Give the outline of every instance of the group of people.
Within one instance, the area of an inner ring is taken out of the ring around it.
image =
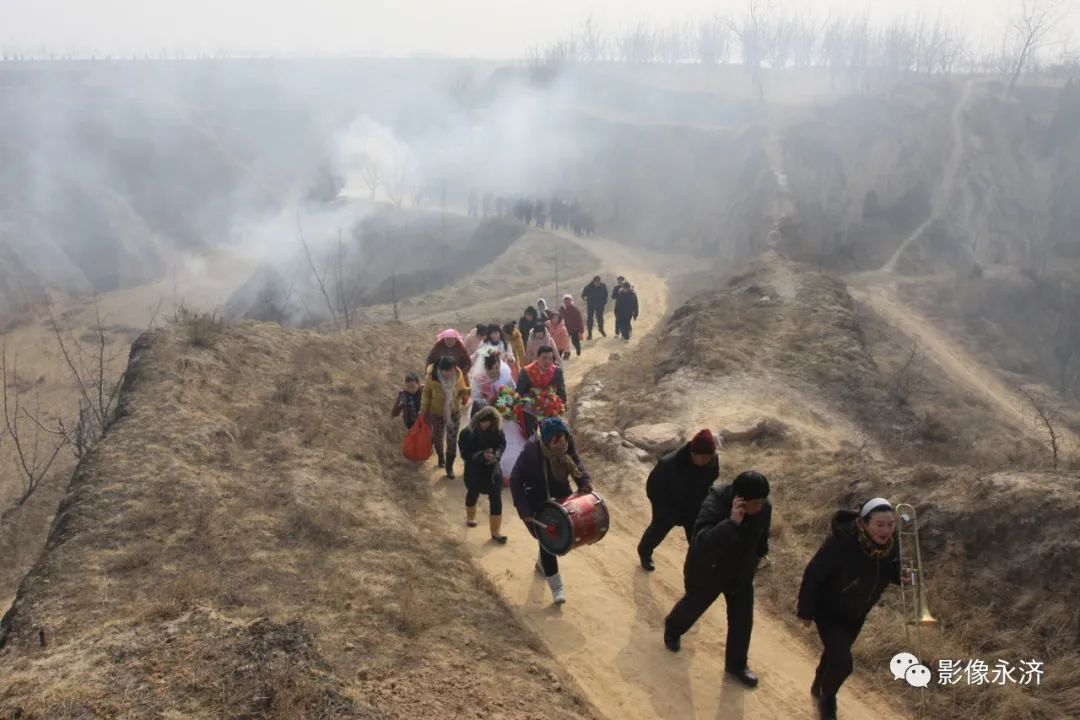
[[[521,330],[549,312],[540,302],[518,323],[476,329],[481,341],[472,352],[461,335],[452,329],[438,335],[423,381],[411,373],[393,408],[409,428],[421,415],[430,426],[438,464],[451,479],[457,450],[464,460],[466,526],[475,528],[479,496],[488,495],[490,535],[495,544],[508,542],[502,531],[502,488],[509,484],[515,508],[530,535],[539,542],[535,516],[547,502],[592,489],[592,483],[563,415],[567,396],[559,349],[549,342],[524,351]],[[683,565],[684,593],[665,618],[663,640],[668,651],[680,652],[683,637],[722,594],[727,612],[726,673],[744,686],[757,687],[759,678],[748,666],[754,607],[754,578],[759,568],[767,567],[772,511],[769,480],[756,470],[741,471],[730,484],[716,484],[720,474],[717,438],[705,428],[677,450],[658,459],[645,484],[653,515],[637,546],[638,560],[644,571],[655,571],[653,552],[673,528],[682,527],[689,545]],[[835,512],[828,537],[806,567],[798,596],[797,615],[806,626],[815,625],[824,647],[810,691],[822,719],[836,718],[837,693],[853,669],[852,647],[867,617],[889,584],[902,583],[894,507],[881,496],[867,501],[857,510]],[[538,543],[537,571],[547,580],[555,604],[567,602],[557,557]],[[584,289],[590,320],[600,319],[600,332],[608,292],[598,277]],[[467,426],[457,432],[463,412],[472,414]],[[508,357],[526,362],[518,370],[510,368]]]
[[[627,342],[631,339],[632,325],[638,318],[640,307],[635,287],[623,276],[618,276],[609,296],[608,288],[600,276],[596,276],[583,289],[581,296],[586,305],[588,339],[593,339],[594,325],[601,335],[606,338],[604,317],[609,298],[614,306],[615,334]]]
[[[683,568],[685,593],[666,617],[663,638],[668,651],[679,652],[681,638],[722,594],[725,598],[727,615],[726,672],[746,687],[757,687],[758,677],[748,668],[748,654],[753,623],[754,579],[759,568],[768,566],[768,545],[772,516],[768,479],[754,470],[739,473],[729,485],[714,485],[719,476],[717,441],[708,429],[700,431],[686,445],[660,459],[646,481],[646,493],[652,509],[651,521],[642,536],[637,549],[639,562],[645,571],[655,571],[653,552],[674,527],[683,527],[689,546]],[[879,496],[863,503],[858,510],[842,510],[835,512],[827,538],[805,568],[795,611],[804,626],[814,625],[824,646],[810,691],[822,720],[834,720],[837,712],[837,693],[853,669],[852,647],[871,609],[877,604],[888,585],[910,582],[901,570],[894,507],[888,500]]]
[[[547,202],[540,198],[513,196],[496,196],[489,192],[481,196],[473,189],[468,196],[468,216],[473,217],[506,216],[510,215],[527,225],[533,224],[542,230],[549,221],[552,230],[571,230],[578,236],[594,235],[596,231],[596,223],[594,218],[582,208],[577,200],[569,201],[554,196]]]
[[[479,326],[467,338],[451,328],[439,334],[429,356],[423,381],[410,372],[392,407],[392,416],[401,416],[408,430],[421,418],[431,429],[432,443],[438,466],[450,480],[455,477],[454,464],[459,451],[464,463],[466,527],[477,527],[477,507],[481,494],[488,497],[489,529],[492,541],[503,545],[508,539],[502,532],[502,488],[509,484],[518,513],[530,534],[538,539],[532,516],[550,499],[570,496],[572,482],[578,491],[589,491],[590,483],[566,422],[562,418],[567,403],[566,384],[561,361],[565,357],[550,340],[540,340],[541,330],[561,326],[541,301],[538,308],[528,309],[521,322],[536,323],[530,332],[530,349],[525,349],[520,328],[515,324]],[[536,568],[545,576],[557,605],[566,599],[556,557],[540,548]],[[459,430],[463,413],[470,414],[466,428]],[[566,307],[573,307],[572,297],[565,297]],[[548,317],[546,326],[538,321],[541,316]]]

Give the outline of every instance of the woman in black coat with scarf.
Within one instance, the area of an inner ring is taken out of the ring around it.
[[[486,494],[489,500],[489,524],[492,540],[503,545],[508,539],[501,532],[502,499],[501,494],[503,485],[500,460],[506,446],[506,440],[502,428],[502,418],[493,407],[487,406],[476,412],[465,429],[460,433],[458,443],[461,456],[464,460],[465,466],[463,477],[467,492],[465,501],[467,526],[476,527],[476,507],[480,494]]]
[[[817,701],[820,717],[827,720],[836,719],[838,690],[853,670],[852,647],[870,611],[877,603],[888,585],[901,583],[899,547],[895,541],[896,515],[893,506],[885,498],[875,498],[863,504],[859,511],[840,510],[833,516],[830,533],[805,570],[799,595],[797,615],[805,625],[815,624],[824,646],[811,691]]]
[[[553,417],[544,420],[540,425],[540,435],[531,437],[526,443],[512,470],[510,482],[514,503],[519,515],[532,535],[537,538],[537,530],[533,523],[533,519],[542,506],[550,500],[565,498],[573,493],[571,482],[575,484],[579,493],[592,492],[591,480],[578,454],[568,427],[562,419]],[[543,573],[551,590],[555,604],[566,603],[566,598],[557,558],[540,545],[537,570]]]

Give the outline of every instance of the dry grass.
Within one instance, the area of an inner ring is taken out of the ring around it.
[[[560,275],[560,293],[568,292],[577,297],[586,283],[600,270],[600,260],[575,243],[543,231],[531,229],[492,262],[472,274],[447,287],[399,303],[399,316],[402,321],[428,320],[466,326],[482,321],[516,320],[527,306],[533,305],[539,296],[545,297],[553,306],[561,301],[555,297],[555,267],[557,258]],[[392,306],[380,305],[366,310],[368,317],[389,322],[393,317]]]
[[[962,720],[1052,720],[1080,715],[1080,616],[1076,611],[1074,579],[1080,576],[1080,544],[1074,531],[1080,506],[1080,475],[1044,472],[1040,451],[981,403],[970,402],[932,367],[925,368],[926,390],[900,403],[889,386],[909,346],[835,293],[835,284],[818,273],[793,267],[797,290],[791,302],[761,302],[762,297],[774,298],[783,279],[769,260],[677,311],[656,344],[645,344],[631,355],[591,373],[585,384],[602,383],[601,399],[574,426],[595,460],[592,469],[625,506],[645,507],[637,461],[601,439],[600,431],[646,421],[668,421],[683,416],[679,369],[688,367],[730,393],[692,394],[688,402],[757,407],[770,396],[744,397],[736,392],[758,385],[726,381],[745,371],[770,377],[770,386],[798,387],[811,378],[848,420],[868,431],[865,443],[828,447],[833,421],[815,428],[799,425],[802,443],[763,448],[731,445],[722,450],[723,479],[751,466],[773,478],[774,530],[770,551],[773,567],[757,576],[758,598],[811,648],[819,649],[817,635],[800,627],[794,616],[795,595],[806,563],[826,535],[832,511],[878,494],[917,505],[931,609],[942,629],[928,633],[924,660],[936,667],[937,659],[1038,659],[1047,664],[1041,688],[936,687],[923,717]],[[905,631],[899,593],[890,591],[872,613],[855,648],[857,673],[909,705],[912,698],[885,680],[888,661],[896,652],[913,650]]]
[[[445,716],[446,708],[459,705],[510,717],[579,718],[590,716],[571,693],[563,692],[544,708],[534,703],[548,683],[527,671],[530,664],[561,673],[551,661],[524,647],[524,634],[446,532],[421,473],[399,456],[401,426],[384,421],[385,408],[400,382],[397,362],[402,353],[422,355],[430,339],[402,327],[371,327],[333,336],[248,323],[217,332],[211,345],[193,350],[188,327],[180,324],[138,342],[124,393],[119,422],[73,478],[46,552],[19,588],[19,604],[3,625],[6,644],[0,655],[0,717],[20,709],[23,718],[119,717],[328,718]],[[43,649],[36,643],[39,626],[52,641]],[[461,681],[460,662],[468,663],[469,677]]]
[[[286,521],[281,530],[283,542],[289,541],[325,549],[341,548],[347,544],[349,530],[359,524],[358,519],[345,508],[338,506],[313,506],[295,497],[291,506],[287,512]]]
[[[188,342],[193,346],[199,348],[212,348],[225,328],[225,321],[217,311],[197,311],[182,303],[176,309],[171,322],[184,328]]]
[[[916,464],[926,461],[949,465],[969,465],[988,470],[1006,467],[1021,468],[1039,468],[1045,465],[1045,452],[1030,438],[994,417],[994,410],[981,398],[966,392],[959,387],[933,363],[927,362],[921,368],[917,391],[897,400],[897,404],[915,414],[920,421],[910,435],[901,436],[893,449],[896,459],[903,464]],[[893,380],[909,358],[911,346],[910,340],[862,304],[856,307],[856,317],[866,339],[867,347],[883,377]]]
[[[1058,257],[1042,275],[1005,266],[995,266],[987,269],[959,268],[953,273],[907,282],[901,288],[904,300],[949,330],[950,335],[976,356],[992,358],[994,363],[1018,385],[1043,383],[1060,396],[1080,401],[1080,385],[1077,381],[1075,357],[1080,350],[1080,336],[1075,329],[1075,309],[1080,303],[1080,261]],[[1072,412],[1065,419],[1074,430],[1080,430],[1080,412]]]

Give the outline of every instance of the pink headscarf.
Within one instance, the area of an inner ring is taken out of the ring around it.
[[[464,340],[461,334],[456,330],[451,328],[440,332],[437,336],[437,341],[443,341],[448,338],[453,338],[464,345]]]

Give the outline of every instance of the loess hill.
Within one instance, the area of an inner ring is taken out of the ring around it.
[[[400,458],[401,426],[386,415],[401,378],[398,358],[426,353],[428,335],[399,325],[373,326],[333,336],[252,323],[224,327],[205,316],[142,336],[133,347],[117,425],[74,474],[41,557],[19,588],[17,600],[0,625],[0,716],[57,720],[91,717],[144,718],[414,718],[418,717],[585,718],[592,716],[561,671],[517,622],[448,533],[433,505],[423,473]]]

